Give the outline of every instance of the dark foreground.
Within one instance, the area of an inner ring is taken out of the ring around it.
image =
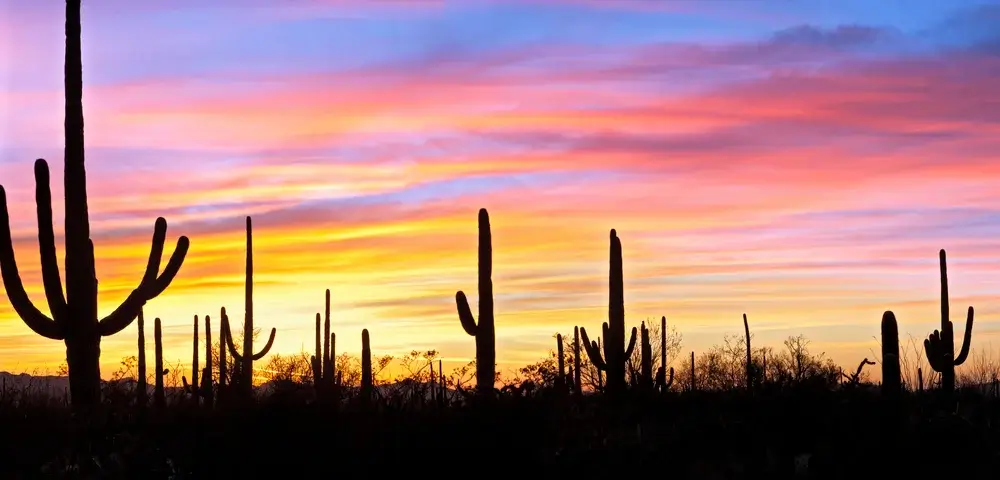
[[[318,475],[351,478],[405,474],[420,477],[534,478],[539,475],[624,476],[635,474],[669,478],[925,478],[997,478],[1000,473],[1000,402],[976,394],[959,397],[957,413],[943,414],[932,394],[906,395],[896,408],[890,408],[876,392],[860,390],[828,392],[732,393],[687,393],[648,397],[633,395],[617,402],[597,397],[576,398],[544,393],[532,398],[502,398],[489,404],[449,407],[433,404],[364,407],[359,404],[332,406],[262,399],[256,405],[209,410],[181,404],[161,410],[110,406],[87,421],[75,419],[66,409],[50,406],[7,406],[0,410],[1,478],[298,478]]]

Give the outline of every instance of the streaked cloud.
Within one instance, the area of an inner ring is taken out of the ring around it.
[[[976,304],[984,333],[994,326],[998,220],[1000,96],[993,84],[1000,71],[996,32],[982,26],[998,10],[991,5],[916,2],[904,10],[846,1],[832,12],[797,6],[778,13],[775,2],[759,2],[760,9],[703,2],[444,2],[273,2],[241,9],[193,2],[95,5],[87,13],[85,69],[89,181],[103,313],[123,299],[141,276],[154,218],[166,216],[171,237],[190,235],[193,250],[171,290],[148,306],[147,315],[165,318],[168,358],[187,359],[191,315],[213,315],[226,305],[236,320],[242,299],[243,217],[254,216],[258,326],[279,328],[275,350],[289,354],[311,344],[312,315],[322,308],[323,289],[333,289],[336,328],[348,352],[364,326],[372,332],[373,348],[392,352],[437,348],[458,367],[475,346],[458,326],[453,295],[459,288],[476,298],[476,210],[487,206],[493,222],[499,360],[505,369],[544,355],[554,332],[596,326],[606,317],[607,231],[616,227],[624,242],[629,322],[666,315],[685,335],[686,349],[700,350],[741,329],[740,314],[747,311],[760,341],[778,345],[785,336],[806,332],[817,347],[848,364],[869,353],[882,310],[896,310],[903,334],[923,335],[936,325],[937,249],[949,249],[954,311]],[[18,259],[32,298],[41,303],[30,161],[43,156],[61,171],[61,23],[58,2],[40,2],[11,14],[6,35],[24,48],[3,50],[4,111],[0,115],[0,182],[7,188]],[[0,301],[0,368],[55,366],[63,346],[33,337]],[[134,349],[134,327],[105,342],[105,373]]]

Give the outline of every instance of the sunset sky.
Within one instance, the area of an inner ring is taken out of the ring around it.
[[[779,347],[783,338],[801,333],[836,360],[851,365],[872,354],[883,310],[895,310],[902,336],[922,337],[938,325],[938,248],[948,249],[955,330],[964,330],[964,309],[977,307],[975,348],[1000,341],[1000,2],[922,0],[756,1],[562,0],[457,1],[411,0],[85,0],[83,37],[87,162],[102,314],[110,312],[141,278],[155,217],[167,217],[171,246],[179,234],[191,237],[191,251],[175,283],[145,311],[163,319],[167,361],[189,361],[192,315],[217,315],[223,305],[235,322],[243,318],[244,216],[255,218],[256,325],[279,328],[273,353],[294,353],[313,344],[313,320],[328,287],[333,291],[333,320],[339,351],[360,352],[360,330],[368,327],[376,355],[437,348],[452,368],[474,356],[474,340],[459,326],[453,294],[461,288],[476,302],[476,210],[486,206],[493,222],[498,362],[502,371],[539,359],[554,345],[553,334],[580,325],[596,330],[607,317],[608,230],[615,227],[623,241],[627,322],[664,316],[684,334],[684,351],[700,351],[742,330],[741,313],[747,313],[757,342]],[[48,158],[54,171],[54,196],[61,200],[62,134],[63,1],[0,0],[0,181],[7,190],[18,259],[31,296],[43,310],[32,175],[33,159]],[[0,370],[20,372],[62,364],[64,345],[36,336],[13,314],[5,295],[0,297]],[[104,376],[135,351],[135,326],[103,342]],[[61,231],[63,204],[54,205]]]

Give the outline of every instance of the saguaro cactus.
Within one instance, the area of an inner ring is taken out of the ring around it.
[[[581,355],[579,331],[579,327],[574,326],[574,339],[573,350],[574,362],[573,373],[574,391],[577,396],[582,396],[581,365]]]
[[[610,233],[609,308],[609,321],[603,324],[603,335],[604,339],[603,354],[597,343],[590,341],[585,328],[580,329],[585,348],[591,361],[599,371],[604,370],[607,374],[606,387],[608,392],[613,394],[620,393],[625,390],[625,367],[626,361],[631,355],[635,346],[637,330],[634,326],[626,349],[625,344],[624,294],[622,260],[622,248],[620,240],[617,236],[616,232],[613,228]]]
[[[754,368],[752,359],[751,339],[747,316],[744,312],[743,316],[743,320],[745,332],[745,344],[746,350],[745,357],[745,377],[746,387],[749,391],[753,391],[754,373]]]
[[[137,393],[137,405],[144,408],[148,402],[148,388],[146,374],[146,365],[145,346],[143,310],[140,308],[137,319],[138,341],[137,364],[137,383],[136,387]]]
[[[492,248],[490,222],[486,208],[479,210],[478,225],[479,230],[478,263],[479,319],[477,324],[466,296],[461,290],[456,293],[456,300],[460,322],[466,333],[476,338],[476,364],[477,390],[479,394],[488,396],[493,394],[496,376],[495,363],[495,335],[492,274]]]
[[[155,408],[161,408],[165,407],[165,397],[164,376],[169,373],[168,369],[163,368],[162,335],[161,320],[158,318],[154,318],[154,365],[155,369],[154,404]]]
[[[65,344],[72,405],[78,409],[90,408],[100,403],[100,342],[102,337],[116,334],[131,324],[144,304],[164,291],[180,269],[189,245],[187,237],[181,237],[163,273],[158,274],[167,228],[164,218],[156,219],[149,258],[142,280],[121,305],[105,318],[98,320],[94,249],[89,221],[84,148],[84,126],[82,100],[82,78],[80,0],[66,0],[65,101],[64,139],[65,143],[64,189],[65,193],[65,296],[58,266],[54,233],[49,169],[45,159],[35,161],[36,202],[43,285],[51,316],[44,315],[28,297],[19,274],[15,258],[5,191],[0,186],[0,270],[5,290],[14,310],[29,328],[39,335],[54,340],[63,340]]]
[[[223,306],[220,310],[220,319],[219,362],[219,376],[218,387],[220,399],[220,403],[222,402],[221,398],[224,394],[223,392],[227,384],[228,375],[227,348],[227,344],[232,341],[228,339],[228,333],[226,327],[228,320],[226,316],[226,311]]]
[[[653,386],[652,367],[652,351],[649,331],[646,327],[644,322],[641,323],[640,348],[641,352],[640,373],[641,384],[643,388],[647,388]]]
[[[901,372],[899,354],[898,327],[896,319],[892,311],[886,311],[883,315],[881,326],[882,368],[882,394],[887,397],[895,397],[899,395],[901,391]]]
[[[182,377],[184,391],[190,395],[197,406],[198,398],[204,398],[206,407],[211,408],[213,403],[212,373],[213,375],[211,346],[212,342],[210,323],[210,316],[205,316],[206,358],[206,366],[204,370],[201,370],[202,377],[200,383],[198,375],[199,370],[198,347],[198,317],[194,316],[193,348],[192,377],[192,382],[189,384],[186,377]]]
[[[942,249],[939,254],[941,294],[941,330],[935,330],[924,342],[928,362],[933,369],[941,374],[941,388],[948,396],[954,391],[955,383],[955,367],[963,364],[967,358],[970,350],[974,316],[974,310],[972,306],[968,307],[966,327],[964,334],[963,342],[958,358],[954,354],[954,337],[953,324],[949,319],[950,313],[946,258],[946,252]]]
[[[335,375],[335,334],[331,332],[330,303],[330,290],[326,289],[325,322],[321,331],[321,315],[317,313],[315,319],[315,344],[316,351],[311,360],[314,379],[314,384],[318,390],[324,392],[333,386]]]
[[[566,385],[566,378],[565,367],[564,352],[563,339],[561,334],[557,334],[557,345],[558,367],[558,376],[556,380],[556,387],[561,391],[563,391]]]
[[[251,217],[247,216],[246,221],[246,257],[245,280],[245,316],[243,332],[243,344],[242,353],[238,351],[234,345],[229,322],[224,310],[222,316],[223,327],[225,331],[226,343],[235,363],[239,363],[239,369],[241,376],[239,384],[243,394],[249,397],[253,389],[253,362],[261,359],[268,353],[272,346],[276,335],[276,329],[272,328],[267,342],[261,351],[254,353],[253,348],[254,326],[253,303],[253,261],[252,238],[252,224]]]
[[[669,378],[667,373],[668,369],[667,364],[667,341],[666,343],[667,332],[666,317],[662,315],[660,331],[661,363],[657,371],[656,388],[665,393],[673,383],[674,375],[674,369],[669,367]]]
[[[362,377],[361,394],[364,401],[371,401],[373,390],[373,383],[372,364],[369,333],[367,329],[363,329],[362,334]]]

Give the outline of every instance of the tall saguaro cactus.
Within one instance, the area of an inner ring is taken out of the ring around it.
[[[65,194],[65,296],[59,271],[54,234],[49,168],[45,160],[37,159],[34,166],[36,207],[43,287],[52,317],[44,315],[27,296],[15,259],[5,190],[0,186],[0,270],[5,290],[14,310],[31,330],[45,338],[65,341],[72,405],[78,409],[87,409],[100,403],[100,342],[102,337],[116,334],[131,324],[144,304],[157,296],[167,288],[181,267],[189,245],[187,237],[181,237],[163,273],[158,273],[168,225],[162,217],[155,222],[152,244],[145,272],[140,283],[119,307],[106,317],[98,319],[97,280],[95,274],[94,247],[90,231],[84,149],[84,126],[82,100],[82,77],[80,0],[66,0],[66,41],[64,82],[65,94],[64,140],[65,144],[64,190]]]
[[[557,334],[557,352],[558,376],[556,380],[556,387],[561,393],[565,388],[566,378],[564,352],[563,339],[561,334]]]
[[[613,228],[610,233],[609,308],[609,321],[603,324],[603,335],[604,339],[603,354],[597,342],[591,342],[584,327],[580,329],[585,348],[591,360],[597,369],[607,373],[606,387],[608,392],[612,394],[621,393],[625,388],[625,367],[626,361],[631,355],[634,349],[636,341],[637,329],[633,326],[627,348],[625,346],[624,294],[621,242]]]
[[[261,351],[254,353],[253,348],[254,326],[253,303],[253,267],[252,224],[251,217],[247,216],[246,221],[246,257],[245,280],[245,315],[243,331],[243,341],[242,354],[234,345],[229,322],[224,309],[222,315],[222,327],[225,331],[226,344],[234,360],[234,363],[238,363],[241,376],[239,384],[243,394],[248,397],[252,393],[253,367],[253,362],[261,359],[268,353],[272,346],[276,335],[276,329],[272,328],[267,342]]]
[[[968,307],[966,326],[962,345],[959,355],[955,358],[953,324],[950,320],[946,252],[942,249],[939,254],[941,294],[941,330],[935,330],[924,342],[928,362],[933,369],[941,374],[941,388],[948,396],[954,391],[955,383],[955,367],[963,364],[967,358],[970,350],[974,318],[974,310],[972,306]]]
[[[490,223],[486,208],[479,210],[478,223],[479,232],[478,261],[479,320],[477,325],[466,296],[461,290],[456,293],[456,300],[460,322],[466,333],[476,338],[476,364],[477,390],[479,394],[488,396],[493,394],[496,379],[495,362],[495,332],[492,276],[492,247]]]

